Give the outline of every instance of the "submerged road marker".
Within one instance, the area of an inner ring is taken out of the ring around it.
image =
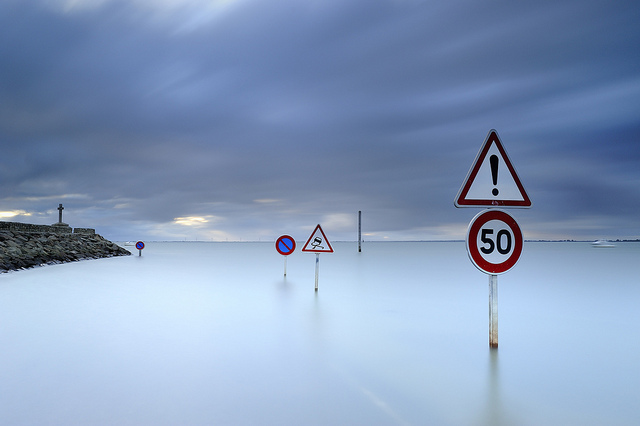
[[[498,314],[497,275],[509,271],[517,262],[522,252],[523,242],[522,231],[513,217],[501,210],[493,209],[494,207],[513,208],[530,208],[532,203],[522,183],[495,130],[491,129],[454,200],[455,207],[488,207],[489,209],[477,214],[471,221],[468,228],[466,239],[467,252],[472,263],[480,270],[489,275],[489,343],[491,348],[498,348]]]
[[[145,243],[141,241],[137,241],[139,242],[136,242],[135,246],[139,251],[139,256],[143,255],[142,254],[142,251],[145,247]]]
[[[360,211],[358,211],[358,251],[360,254],[361,250],[361,244],[362,240],[361,235],[361,222],[362,212]]]
[[[333,253],[334,251],[329,241],[321,228],[320,224],[318,224],[309,238],[302,249],[303,252],[307,252],[316,253],[315,282],[315,291],[318,291],[319,263],[319,253]]]
[[[287,256],[291,254],[295,251],[296,245],[295,240],[291,236],[287,235],[281,235],[276,241],[275,245],[277,252],[284,256],[284,276],[288,275],[287,274],[286,270],[287,268]]]
[[[466,238],[466,245],[469,258],[478,269],[489,275],[489,333],[490,347],[498,348],[498,298],[497,275],[507,272],[517,263],[521,254],[523,245],[523,237],[519,226],[513,217],[501,210],[490,209],[477,214],[470,222]]]

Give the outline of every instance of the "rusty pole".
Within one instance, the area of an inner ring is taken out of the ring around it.
[[[361,211],[359,211],[358,214],[358,252],[361,252]]]
[[[497,275],[491,274],[489,277],[489,342],[491,348],[498,348],[498,292]]]

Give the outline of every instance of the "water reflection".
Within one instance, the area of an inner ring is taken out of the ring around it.
[[[282,280],[277,283],[277,286],[281,291],[283,295],[288,295],[291,291],[291,287],[287,280],[287,276],[284,276]]]
[[[498,348],[490,348],[489,353],[489,364],[487,384],[487,393],[486,410],[482,424],[489,426],[509,426],[522,423],[509,412],[504,401],[502,391],[502,384],[500,370],[499,352]]]
[[[323,316],[321,307],[321,303],[319,300],[319,292],[314,292],[313,306],[310,313],[309,323],[310,337],[312,339],[311,344],[311,349],[312,353],[319,358],[317,362],[321,361],[324,357],[326,349],[325,341],[326,337],[326,331],[323,322]]]
[[[117,258],[42,268],[0,276],[0,338],[4,348],[0,353],[0,416],[5,424],[47,424],[52,417],[60,424],[98,424],[108,423],[169,424],[283,424],[450,425],[637,424],[638,332],[638,243],[604,253],[579,244],[534,244],[514,273],[507,278],[501,306],[504,344],[499,350],[487,350],[485,286],[476,285],[478,274],[471,266],[455,269],[455,258],[468,263],[460,243],[371,244],[361,255],[345,245],[324,263],[319,292],[313,290],[313,257],[290,257],[285,278],[281,261],[266,244],[166,244],[151,245],[142,257]],[[539,264],[554,272],[554,280],[538,280]],[[558,350],[542,350],[534,344],[544,337]],[[593,346],[593,335],[607,335],[607,345]],[[546,321],[539,320],[539,307],[544,304]],[[605,281],[612,291],[601,291]]]

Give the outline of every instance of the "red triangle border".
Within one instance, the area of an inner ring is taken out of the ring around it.
[[[454,203],[456,207],[501,207],[530,208],[532,203],[521,182],[516,171],[511,162],[500,140],[496,131],[492,129],[489,133],[473,165],[468,174],[466,179],[457,196]],[[469,190],[490,148],[494,142],[502,157],[524,200],[494,200],[490,199],[480,200],[476,199],[470,200],[465,199]]]
[[[329,241],[320,225],[321,224],[318,224],[312,233],[303,247],[301,251],[305,252],[320,253],[333,253],[334,251]],[[311,240],[318,230],[319,229],[329,249],[330,250],[319,250],[307,249],[308,246]]]

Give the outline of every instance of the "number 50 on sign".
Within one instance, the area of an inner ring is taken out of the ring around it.
[[[472,263],[480,270],[488,274],[501,274],[511,269],[517,262],[521,254],[523,245],[523,238],[521,230],[514,218],[502,210],[491,209],[480,213],[473,218],[468,229],[466,241],[467,250]]]

